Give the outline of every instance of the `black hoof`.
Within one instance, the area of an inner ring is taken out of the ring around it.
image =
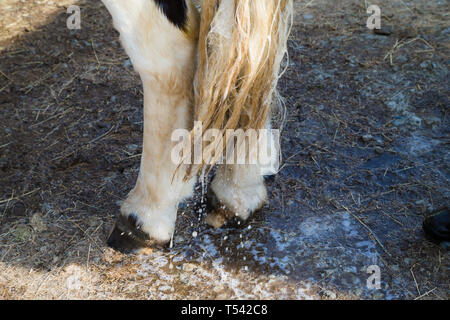
[[[246,220],[241,219],[241,218],[236,216],[234,212],[226,207],[217,197],[215,193],[209,188],[207,195],[207,210],[206,223],[211,226],[217,229],[222,227],[226,225],[231,228],[236,229],[240,228],[245,227]]]
[[[221,206],[221,204],[215,193],[213,192],[211,188],[207,190],[206,212],[209,213],[215,210],[219,207]]]
[[[213,191],[210,188],[207,193],[207,197],[206,210],[207,213],[205,221],[207,224],[217,229],[223,227],[228,221],[230,217],[230,213],[226,210],[225,206],[221,205],[219,200]]]
[[[424,220],[423,224],[423,228],[428,238],[437,242],[450,241],[450,212],[449,208],[443,208],[445,209],[440,209],[434,212],[428,217]]]
[[[127,217],[120,215],[115,224],[108,238],[107,243],[110,247],[125,254],[137,253],[140,249],[151,246],[153,244],[150,238],[146,233],[141,230],[136,217],[133,213]]]

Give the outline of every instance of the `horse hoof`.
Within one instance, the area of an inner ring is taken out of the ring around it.
[[[147,234],[141,230],[137,222],[136,216],[132,214],[125,218],[121,213],[112,229],[107,241],[108,246],[118,251],[126,254],[130,254],[139,252],[143,248],[151,246],[152,242],[148,234]]]
[[[208,213],[204,221],[209,225],[215,228],[220,228],[226,224],[229,219],[233,218],[234,214],[225,206],[221,203],[213,191],[209,188],[207,195],[207,207],[206,209]]]

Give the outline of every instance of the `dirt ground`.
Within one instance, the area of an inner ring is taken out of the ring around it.
[[[422,218],[430,210],[449,205],[449,72],[450,4],[446,1],[356,1],[296,0],[294,26],[289,42],[290,61],[279,87],[288,109],[287,121],[282,134],[283,162],[281,173],[267,180],[271,202],[243,225],[231,224],[217,231],[207,227],[197,212],[202,195],[199,187],[194,199],[180,206],[173,249],[150,249],[138,256],[126,256],[107,248],[105,240],[118,212],[120,202],[132,188],[138,172],[142,142],[142,91],[140,82],[120,44],[109,15],[100,1],[2,0],[0,8],[0,299],[448,299],[450,295],[448,243],[439,245],[425,240],[421,227]],[[368,29],[366,6],[378,3],[382,13],[382,31],[377,33]],[[81,30],[68,30],[66,9],[71,3],[81,6]],[[367,286],[370,265],[379,266],[382,287],[373,289]]]

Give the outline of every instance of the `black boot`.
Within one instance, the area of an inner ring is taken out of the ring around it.
[[[445,241],[450,241],[450,212],[448,207],[434,211],[431,215],[424,219],[423,227],[425,234],[433,240],[440,242]]]

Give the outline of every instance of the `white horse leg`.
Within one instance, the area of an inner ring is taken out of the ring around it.
[[[205,221],[212,226],[218,228],[225,224],[227,220],[235,216],[244,221],[247,220],[251,213],[260,209],[267,202],[267,193],[264,181],[264,176],[269,175],[276,174],[278,170],[280,150],[278,141],[279,137],[277,131],[272,131],[269,124],[266,139],[260,140],[258,147],[258,153],[261,147],[265,151],[264,156],[258,154],[257,164],[229,164],[219,165],[215,176],[211,184],[208,196],[208,208],[209,213]]]
[[[171,140],[172,132],[177,129],[191,129],[193,120],[192,93],[192,85],[195,69],[196,46],[198,34],[198,13],[190,2],[180,1],[132,0],[102,0],[113,17],[115,27],[120,33],[122,43],[143,83],[144,93],[144,119],[143,150],[139,175],[135,186],[121,206],[121,213],[108,239],[108,245],[124,252],[132,252],[141,247],[157,243],[167,243],[173,235],[179,202],[193,194],[194,179],[188,182],[182,181],[187,169],[182,166],[177,169],[178,164],[172,161],[171,154],[174,144]]]

